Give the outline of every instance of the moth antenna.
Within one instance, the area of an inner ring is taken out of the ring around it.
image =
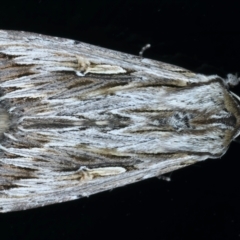
[[[143,57],[143,53],[152,46],[150,44],[146,44],[146,45],[142,47],[141,51],[139,53],[140,57]]]

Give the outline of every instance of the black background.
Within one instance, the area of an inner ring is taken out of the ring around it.
[[[139,239],[137,238],[168,240],[183,239],[240,239],[240,204],[239,144],[233,142],[228,152],[220,159],[205,161],[167,175],[172,180],[168,182],[155,178],[85,198],[79,200],[26,211],[10,213],[0,215],[0,239],[57,239],[110,238]],[[240,69],[240,37],[239,18],[240,6],[237,1],[215,1],[165,0],[159,1],[155,0],[53,0],[9,1],[1,1],[0,10],[0,29],[23,30],[73,39],[137,55],[144,44],[150,43],[152,47],[143,54],[146,57],[178,65],[203,74],[218,74],[223,77],[228,73],[238,73]],[[236,87],[235,93],[240,93],[240,88]]]

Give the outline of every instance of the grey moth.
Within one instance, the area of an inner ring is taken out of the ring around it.
[[[0,30],[0,211],[5,212],[22,210],[72,200],[160,175],[209,158],[219,158],[226,152],[232,140],[239,136],[240,118],[239,97],[229,91],[228,86],[238,84],[238,78],[228,74],[227,81],[216,75],[206,76],[169,64],[102,48],[77,41],[23,32]]]

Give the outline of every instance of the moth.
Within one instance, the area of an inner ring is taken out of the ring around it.
[[[23,210],[80,198],[166,173],[209,158],[220,158],[226,151],[231,141],[239,135],[240,115],[239,97],[228,90],[229,86],[238,84],[238,78],[231,75],[224,79],[216,75],[206,76],[169,64],[123,53],[72,40],[23,32],[0,30],[0,211],[5,212]]]

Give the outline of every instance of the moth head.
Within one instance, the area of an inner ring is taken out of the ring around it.
[[[234,87],[238,85],[240,81],[240,79],[237,74],[228,74],[226,79],[225,80],[226,83],[228,87]]]

